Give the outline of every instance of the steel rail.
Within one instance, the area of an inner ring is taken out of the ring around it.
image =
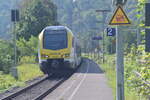
[[[59,76],[58,77],[54,75],[52,74],[48,76],[48,75],[43,76],[41,79],[33,83],[32,84],[25,87],[15,92],[10,94],[11,95],[7,95],[1,98],[0,99],[1,100],[13,100],[13,98],[15,98],[21,95],[27,91],[34,88],[35,87],[41,84],[43,84],[41,83],[47,80],[53,80],[56,78],[57,79],[58,78],[58,80],[55,80],[56,82],[51,85],[53,86],[51,86],[47,89],[43,91],[45,92],[42,92],[36,97],[30,100],[41,100],[49,94],[59,86],[70,77],[73,75],[73,74],[77,69],[76,70],[65,75]]]
[[[53,86],[49,88],[49,89],[42,93],[38,96],[31,100],[42,100],[44,98],[54,90],[64,82],[67,78],[62,78],[64,79],[61,79]]]
[[[33,83],[33,84],[27,86],[20,90],[16,91],[16,92],[2,98],[1,100],[10,100],[15,97],[16,97],[25,91],[31,88],[32,88],[37,85],[41,83],[47,79],[48,79],[48,76],[46,75],[42,77],[41,80],[38,81]]]

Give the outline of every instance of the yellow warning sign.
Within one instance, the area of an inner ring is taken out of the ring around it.
[[[126,25],[131,24],[131,23],[124,11],[121,6],[118,6],[118,7],[113,16],[111,20],[110,21],[109,25]]]

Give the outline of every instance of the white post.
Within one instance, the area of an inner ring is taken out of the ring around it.
[[[104,42],[105,36],[105,26],[106,14],[107,12],[104,11],[102,12],[103,16],[103,64],[105,61],[105,42],[104,44],[105,40]]]
[[[124,48],[123,43],[124,45],[123,40],[123,36],[120,29],[121,27],[122,26],[117,26],[117,31],[116,40],[117,38],[116,44],[117,42],[116,47],[116,52],[117,56],[116,54],[117,58],[116,56],[116,62],[117,76],[117,85],[116,83],[117,87],[116,85],[117,89],[117,94],[116,92],[117,95],[116,100],[125,100],[124,97],[124,51],[123,46]]]

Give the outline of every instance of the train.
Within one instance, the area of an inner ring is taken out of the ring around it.
[[[64,73],[67,71],[74,70],[80,65],[82,61],[81,52],[81,47],[78,39],[77,38],[69,28],[65,26],[47,26],[47,27],[43,29],[41,33],[39,35],[39,41],[38,54],[40,69],[44,74],[49,74],[47,75],[54,74],[59,74]]]

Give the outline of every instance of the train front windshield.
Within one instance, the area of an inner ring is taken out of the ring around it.
[[[67,34],[66,30],[45,30],[43,39],[43,43],[44,49],[58,50],[62,49],[67,48]]]

